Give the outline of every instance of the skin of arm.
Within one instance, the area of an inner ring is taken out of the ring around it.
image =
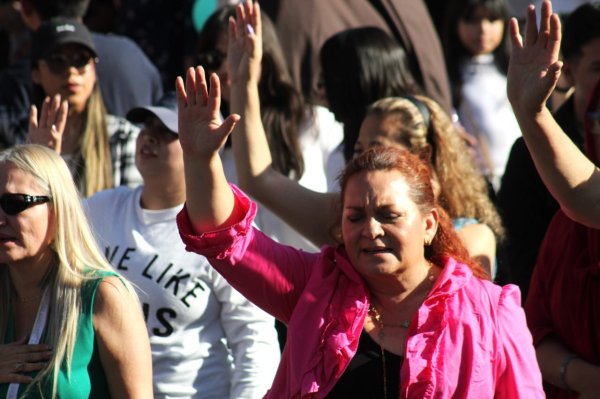
[[[101,362],[103,366],[109,386],[110,393],[113,398],[153,398],[152,377],[152,363],[150,345],[144,320],[139,305],[120,280],[116,277],[107,277],[99,284],[94,305],[93,321]]]
[[[238,66],[229,74],[232,78],[231,97],[231,111],[242,116],[232,137],[233,148],[239,184],[241,188],[299,232],[318,246],[333,243],[329,230],[335,219],[335,209],[338,199],[338,194],[319,193],[302,187],[297,181],[293,180],[273,169],[271,156],[268,143],[262,122],[258,89],[258,82],[260,78],[260,65],[262,57],[262,32],[259,5],[250,1],[237,8],[237,19],[229,22],[229,43],[228,56],[229,64]],[[252,26],[253,33],[249,33],[247,26]]]
[[[571,389],[580,394],[580,398],[584,399],[591,398],[600,398],[600,367],[579,358],[574,358],[568,365],[566,369],[565,380]],[[547,337],[540,342],[536,349],[536,354],[544,380],[559,387],[564,387],[560,377],[560,369],[562,364],[570,353],[563,345],[553,338]]]
[[[221,124],[219,115],[220,101],[220,83],[216,74],[211,75],[211,90],[209,94],[203,67],[188,68],[185,84],[180,76],[176,81],[178,104],[179,137],[183,152],[186,187],[186,210],[195,233],[199,234],[232,224],[236,217],[233,213],[234,207],[234,198],[225,176],[218,151],[223,145],[239,119],[238,115],[232,114]]]
[[[600,228],[600,171],[572,142],[558,125],[545,105],[559,78],[562,64],[558,59],[561,37],[560,22],[557,15],[553,14],[550,2],[545,0],[542,6],[541,20],[539,32],[536,24],[534,7],[530,6],[527,11],[526,34],[523,42],[516,19],[510,21],[510,35],[513,49],[508,72],[508,96],[513,108],[525,141],[540,175],[545,184],[567,215],[576,221],[594,228]]]
[[[457,233],[471,257],[478,261],[483,268],[487,271],[490,277],[494,276],[495,272],[496,244],[496,240],[495,235],[489,226],[479,223],[462,227]]]

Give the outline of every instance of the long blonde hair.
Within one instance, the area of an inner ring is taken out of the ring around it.
[[[76,176],[77,183],[83,195],[87,197],[92,195],[97,192],[113,187],[112,163],[109,142],[109,137],[107,128],[106,111],[97,82],[88,100],[85,112],[83,129],[79,139],[79,161],[81,168],[77,171]]]
[[[50,291],[50,315],[47,330],[47,342],[53,349],[53,355],[47,366],[37,374],[29,388],[36,387],[40,388],[44,376],[51,375],[53,383],[52,397],[55,397],[58,377],[62,363],[66,364],[67,374],[70,374],[78,325],[78,320],[82,307],[81,289],[84,282],[98,278],[101,272],[113,270],[96,243],[86,216],[80,202],[80,197],[66,163],[54,151],[40,145],[20,145],[0,152],[0,165],[9,163],[19,169],[32,175],[51,198],[55,227],[55,238],[50,246],[55,256],[55,265],[46,280],[46,286]],[[5,283],[0,285],[0,325],[6,325],[11,296],[7,265],[0,265],[0,275]],[[131,294],[135,297],[134,291],[129,283],[121,279]]]
[[[489,196],[486,182],[482,174],[477,168],[464,141],[443,109],[434,101],[425,96],[417,95],[411,97],[392,97],[378,100],[368,108],[367,114],[381,117],[394,116],[399,119],[395,140],[413,153],[420,154],[429,151],[431,155],[431,162],[441,190],[438,200],[452,218],[464,217],[477,219],[491,228],[498,239],[504,238],[504,229],[499,215]]]

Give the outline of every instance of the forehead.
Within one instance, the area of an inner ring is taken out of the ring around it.
[[[399,115],[391,114],[382,116],[373,114],[365,117],[359,132],[359,140],[363,145],[382,144],[394,144],[400,147],[404,146],[399,142],[400,136],[400,129],[402,125]]]
[[[26,189],[38,191],[42,189],[40,183],[37,178],[28,172],[20,169],[15,165],[9,162],[0,164],[0,185],[4,190],[12,192],[17,192],[22,189]]]
[[[361,172],[349,179],[344,195],[344,206],[362,206],[366,203],[377,205],[395,205],[404,204],[412,201],[409,196],[410,188],[404,176],[398,170],[383,170],[379,171],[373,171]]]

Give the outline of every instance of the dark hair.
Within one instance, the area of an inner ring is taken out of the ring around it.
[[[462,43],[458,35],[458,25],[459,21],[468,21],[473,20],[476,9],[482,7],[486,10],[487,16],[490,20],[503,20],[505,27],[505,31],[500,45],[493,51],[494,61],[500,71],[506,75],[508,68],[508,62],[510,55],[510,49],[506,31],[507,30],[509,17],[505,0],[455,0],[448,3],[446,10],[443,26],[442,44],[444,49],[446,64],[451,85],[453,102],[454,107],[458,108],[460,104],[462,85],[462,75],[461,70],[463,62],[473,56],[469,51]]]
[[[386,97],[421,93],[420,89],[416,83],[409,67],[405,50],[383,30],[372,26],[345,30],[334,35],[325,42],[320,51],[320,58],[325,88],[330,109],[338,121],[344,123],[344,155],[347,161],[352,158],[355,143],[368,106],[376,100]]]
[[[581,55],[581,48],[592,40],[600,37],[600,2],[596,2],[590,3],[586,3],[580,6],[567,16],[563,28],[561,51],[565,60],[570,60]]]
[[[39,15],[42,20],[48,20],[57,17],[64,17],[78,19],[84,16],[90,3],[90,0],[28,0]]]
[[[258,86],[262,119],[269,145],[274,168],[284,174],[298,180],[304,172],[304,163],[299,143],[299,128],[305,116],[304,102],[301,95],[293,85],[273,23],[266,14],[262,12],[261,17],[263,37],[263,56],[261,62],[261,76]],[[229,16],[235,16],[235,6],[226,6],[219,9],[208,18],[198,38],[197,49],[200,63],[211,61],[209,57],[220,57],[215,51],[215,45],[220,36],[227,33]]]
[[[425,247],[425,258],[439,267],[445,265],[447,258],[450,257],[469,266],[477,277],[489,279],[488,275],[480,265],[470,257],[460,238],[455,231],[447,214],[436,202],[432,184],[430,169],[425,161],[403,149],[375,147],[368,150],[348,163],[340,179],[342,205],[349,180],[356,175],[363,172],[386,171],[398,171],[402,175],[409,187],[409,196],[423,215],[436,208],[440,217],[437,231],[430,245]]]

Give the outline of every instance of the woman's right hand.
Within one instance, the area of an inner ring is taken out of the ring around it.
[[[204,69],[200,67],[187,69],[185,84],[181,76],[176,79],[176,88],[178,104],[179,139],[187,161],[203,161],[212,159],[223,145],[239,119],[239,115],[233,114],[229,116],[221,123],[220,106],[221,98],[219,77],[213,73],[210,78],[210,92],[209,92]]]
[[[229,21],[228,57],[229,73],[233,84],[238,83],[242,84],[251,80],[258,82],[260,78],[262,54],[262,28],[259,3],[255,3],[251,0],[247,0],[236,7],[236,18],[231,17]]]
[[[513,18],[510,22],[510,36],[512,44],[512,53],[510,59],[507,78],[507,93],[516,115],[523,114],[533,116],[539,113],[545,108],[547,99],[553,91],[560,74],[562,62],[558,60],[561,38],[561,30],[559,16],[553,13],[550,1],[545,0],[542,5],[540,27],[538,32],[534,5],[530,5],[527,11],[525,34],[524,42],[520,34],[517,21]]]
[[[53,149],[60,155],[61,151],[62,137],[65,129],[68,111],[68,101],[61,101],[61,96],[58,94],[52,98],[46,97],[42,105],[41,117],[38,124],[38,111],[35,105],[31,106],[29,121],[29,126],[27,138],[28,143],[43,145]]]
[[[0,384],[11,383],[21,383],[25,384],[32,381],[31,377],[24,374],[26,373],[43,369],[52,356],[51,348],[47,345],[43,344],[30,345],[26,343],[26,339],[24,338],[9,344],[0,344]]]

